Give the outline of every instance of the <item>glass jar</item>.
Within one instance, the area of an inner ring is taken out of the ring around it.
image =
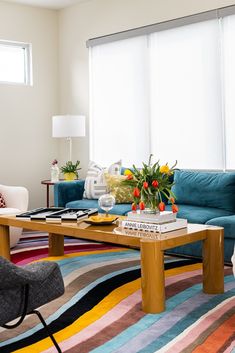
[[[51,166],[51,182],[58,182],[59,180],[59,176],[60,172],[59,168],[57,164],[55,164]]]

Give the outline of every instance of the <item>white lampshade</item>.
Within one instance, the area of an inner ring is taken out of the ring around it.
[[[85,116],[78,115],[59,115],[57,116],[53,116],[52,119],[52,137],[58,137],[56,138],[65,137],[78,137],[85,136]]]

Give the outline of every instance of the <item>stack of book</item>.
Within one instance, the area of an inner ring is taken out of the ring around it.
[[[151,232],[158,232],[163,233],[183,228],[187,227],[187,220],[185,219],[176,218],[176,213],[168,211],[164,211],[157,214],[153,214],[145,213],[142,211],[137,211],[135,212],[129,212],[126,219],[120,221],[119,225],[124,228],[131,229],[146,231]]]

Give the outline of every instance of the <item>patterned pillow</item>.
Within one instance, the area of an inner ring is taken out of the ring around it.
[[[102,195],[107,193],[107,188],[106,181],[104,177],[105,168],[103,168],[95,162],[91,161],[89,164],[87,174],[85,181],[85,185],[83,197],[89,199],[97,199]],[[121,161],[118,161],[110,166],[108,169],[109,170],[111,174],[120,174],[121,166]]]
[[[6,205],[5,200],[2,194],[0,192],[0,208],[6,208]]]
[[[105,180],[104,175],[104,171],[100,171],[100,173],[96,176],[87,176],[85,180],[85,186],[84,197],[88,199],[97,199],[101,196],[107,193],[106,181]]]
[[[133,190],[130,186],[124,185],[122,185],[122,181],[126,179],[126,177],[122,175],[111,175],[107,173],[105,173],[105,177],[107,185],[107,189],[115,198],[117,204],[120,203],[132,203],[133,201]]]

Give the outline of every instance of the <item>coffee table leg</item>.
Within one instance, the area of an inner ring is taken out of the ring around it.
[[[10,260],[10,241],[9,232],[9,228],[8,226],[0,225],[0,254],[1,256],[6,258],[6,259]]]
[[[159,313],[165,310],[165,288],[164,265],[164,254],[160,247],[160,243],[153,241],[145,239],[141,239],[140,245],[141,253],[141,275],[142,297],[142,308],[144,312],[149,313]]]
[[[64,235],[49,233],[49,256],[63,256],[64,254]]]
[[[223,228],[217,228],[213,229],[206,229],[207,234],[207,238],[203,242],[203,291],[208,294],[217,294],[224,293],[224,233]]]

